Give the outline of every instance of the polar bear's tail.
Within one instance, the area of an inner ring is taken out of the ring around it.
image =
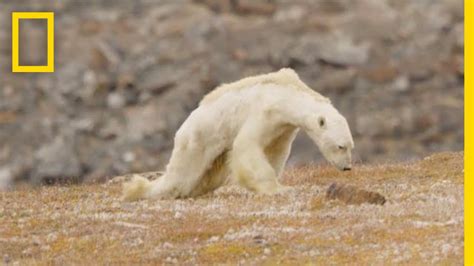
[[[138,175],[134,175],[133,179],[130,182],[124,183],[123,188],[123,200],[128,201],[135,201],[137,200],[146,198],[147,193],[149,192],[152,186],[151,181],[143,177]]]

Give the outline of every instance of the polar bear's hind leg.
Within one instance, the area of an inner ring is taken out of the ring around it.
[[[165,174],[156,180],[151,182],[143,178],[134,178],[131,182],[124,184],[124,199],[129,200],[134,200],[147,198],[156,199],[167,199],[184,198],[189,197],[201,181],[206,171],[219,154],[219,146],[212,149],[202,146],[206,141],[199,139],[195,140],[191,139],[196,135],[189,134],[175,138],[175,145],[169,162],[167,166]]]
[[[228,151],[224,152],[215,159],[212,165],[205,173],[202,177],[197,185],[191,193],[190,196],[194,197],[206,194],[213,191],[221,186],[225,183],[227,177],[230,173],[227,160],[228,160]]]

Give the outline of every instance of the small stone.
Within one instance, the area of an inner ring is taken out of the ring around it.
[[[3,260],[4,264],[8,264],[11,260],[10,256],[7,254],[6,253],[3,257]]]
[[[72,122],[73,127],[79,131],[86,132],[91,133],[89,132],[93,132],[93,131],[95,124],[93,120],[92,119],[84,118],[85,119],[80,119]]]
[[[122,158],[125,162],[129,163],[135,161],[136,158],[135,153],[131,152],[125,152],[127,153],[123,154]]]
[[[7,190],[11,184],[11,183],[13,180],[13,174],[10,168],[4,167],[5,168],[0,168],[0,191],[5,190]]]
[[[209,242],[216,242],[220,239],[219,236],[212,236],[209,240]]]
[[[265,255],[270,255],[271,253],[271,249],[269,248],[264,248],[263,253]]]
[[[126,101],[125,97],[122,94],[115,92],[114,93],[110,93],[107,97],[107,106],[112,109],[118,109],[122,108],[126,105]]]
[[[393,89],[400,92],[407,91],[409,87],[410,83],[408,77],[404,76],[400,76],[393,81],[392,86]]]
[[[452,246],[450,244],[446,243],[447,244],[443,244],[441,248],[443,254],[446,255],[452,250]]]
[[[166,260],[166,262],[173,264],[177,264],[178,262],[177,258],[168,257],[164,260]]]
[[[266,242],[263,236],[261,235],[257,235],[253,237],[253,241],[257,244],[261,244],[260,245],[265,243]]]
[[[28,256],[32,255],[32,249],[30,248],[28,248],[22,251],[22,253],[23,255]]]
[[[47,242],[52,242],[56,240],[57,238],[57,233],[51,233],[49,234],[48,234],[46,238],[47,240]]]
[[[182,213],[180,212],[176,212],[174,216],[174,218],[178,219],[183,217]]]
[[[173,246],[171,243],[167,242],[166,241],[163,245],[163,248],[172,248]]]
[[[38,246],[42,243],[41,242],[37,237],[34,237],[33,241],[32,239],[32,244],[36,246]]]

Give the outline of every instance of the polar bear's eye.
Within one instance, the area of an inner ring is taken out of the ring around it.
[[[347,147],[339,145],[338,148],[338,149],[343,150],[347,149],[345,148]]]
[[[319,125],[320,127],[324,127],[325,125],[325,119],[322,117],[321,116],[318,120]]]

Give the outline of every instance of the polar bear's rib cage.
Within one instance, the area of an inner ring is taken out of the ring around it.
[[[240,80],[236,82],[226,84],[222,84],[208,94],[201,100],[200,105],[208,104],[216,100],[225,93],[229,91],[234,91],[243,89],[259,84],[267,84],[271,83],[273,84],[282,85],[283,87],[290,88],[307,93],[317,100],[330,103],[330,100],[317,92],[308,87],[305,83],[300,80],[297,74],[293,70],[288,68],[284,68],[277,72],[249,77]]]

